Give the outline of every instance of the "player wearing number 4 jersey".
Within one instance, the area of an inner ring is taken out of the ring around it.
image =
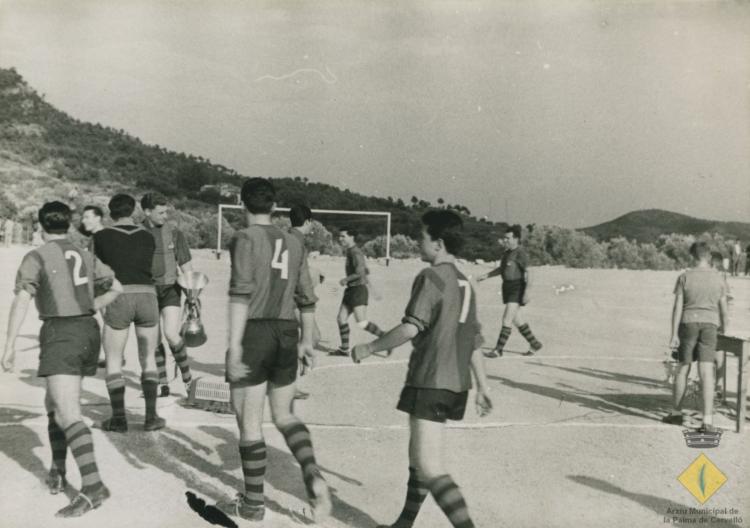
[[[81,474],[82,488],[70,504],[57,512],[58,517],[77,517],[101,505],[111,494],[99,477],[91,433],[82,420],[80,409],[80,396],[82,377],[95,375],[100,344],[99,326],[93,316],[96,311],[115,300],[122,289],[111,270],[88,252],[76,247],[66,236],[70,226],[71,210],[62,202],[48,202],[39,211],[39,221],[44,231],[45,244],[25,255],[16,277],[15,295],[10,314],[2,365],[5,371],[14,369],[15,341],[33,296],[39,316],[43,322],[39,337],[40,351],[38,375],[46,380],[45,406],[48,414],[48,431],[52,452],[52,466],[46,482],[52,495],[64,491],[66,484],[66,455],[69,447]]]
[[[423,226],[420,248],[422,259],[432,265],[416,277],[402,323],[374,342],[355,346],[352,352],[353,361],[357,362],[374,353],[397,347],[411,339],[414,347],[410,359],[406,381],[397,408],[410,415],[409,474],[405,504],[401,513],[391,528],[411,528],[427,493],[431,494],[455,528],[473,528],[463,496],[443,464],[443,431],[446,420],[461,420],[464,414],[473,370],[477,384],[476,406],[479,416],[485,416],[491,409],[482,354],[477,350],[482,344],[481,328],[478,320],[474,291],[469,281],[456,267],[455,256],[463,245],[461,218],[452,211],[428,211],[422,218]]]
[[[219,502],[216,507],[228,514],[250,520],[262,520],[264,515],[264,479],[266,463],[266,447],[262,430],[264,402],[267,393],[274,422],[301,467],[304,482],[317,522],[329,514],[331,506],[329,491],[315,460],[309,430],[291,411],[299,360],[312,367],[315,298],[302,243],[298,238],[272,224],[271,215],[275,206],[275,189],[270,181],[262,178],[251,178],[242,185],[241,196],[246,209],[249,227],[236,233],[231,245],[231,264],[229,318],[229,349],[226,356],[226,379],[230,383],[231,401],[236,414],[240,434],[239,448],[245,489],[233,501]],[[294,310],[299,307],[302,326],[302,338],[298,345],[299,332]]]

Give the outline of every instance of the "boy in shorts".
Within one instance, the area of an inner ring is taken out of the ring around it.
[[[231,268],[229,295],[229,348],[226,355],[226,375],[239,430],[239,449],[245,489],[231,501],[220,502],[215,506],[227,514],[253,521],[262,521],[265,512],[264,491],[264,478],[266,466],[266,448],[262,428],[264,404],[268,395],[273,421],[301,468],[304,483],[316,520],[321,522],[331,511],[330,493],[316,462],[309,430],[291,411],[299,362],[312,367],[314,356],[313,340],[314,312],[317,299],[314,295],[303,246],[299,239],[272,223],[271,216],[275,207],[276,191],[270,180],[252,177],[243,183],[241,197],[247,212],[248,227],[236,233],[230,246]],[[295,317],[295,306],[299,309],[302,328],[300,341],[298,323]]]
[[[45,406],[48,414],[48,433],[52,451],[52,466],[46,481],[51,494],[62,493],[67,485],[65,462],[69,447],[81,474],[82,488],[70,504],[57,512],[57,517],[77,517],[101,505],[111,495],[98,473],[91,433],[81,418],[80,399],[82,377],[96,375],[100,341],[99,326],[93,314],[116,299],[122,289],[111,270],[90,253],[75,246],[67,237],[71,219],[71,208],[60,202],[48,202],[43,205],[38,214],[45,244],[29,252],[24,258],[16,276],[15,295],[10,314],[2,365],[5,371],[13,370],[15,354],[15,342],[32,296],[42,323],[40,334],[40,358],[38,375],[46,380]]]
[[[523,315],[523,307],[529,303],[529,290],[531,286],[531,276],[528,265],[528,257],[523,247],[519,246],[521,242],[522,229],[520,225],[514,225],[506,231],[501,243],[507,248],[502,258],[500,267],[484,275],[477,278],[477,283],[498,275],[502,275],[502,295],[505,306],[502,322],[502,327],[494,349],[485,353],[485,357],[492,358],[502,357],[504,347],[511,334],[513,324],[515,325],[529,344],[529,350],[522,355],[530,356],[542,348],[542,343],[535,337]]]
[[[135,198],[126,194],[118,194],[111,199],[108,205],[114,225],[103,229],[94,234],[94,249],[96,256],[113,270],[117,279],[123,286],[123,293],[103,313],[104,324],[103,339],[106,361],[106,385],[112,408],[112,417],[103,421],[100,427],[105,431],[126,432],[128,428],[125,407],[125,382],[122,372],[122,361],[131,323],[135,325],[139,359],[142,371],[141,382],[145,404],[144,431],[154,431],[165,427],[165,420],[158,416],[156,409],[158,382],[155,354],[159,333],[159,310],[152,272],[155,243],[154,238],[144,227],[135,225],[132,216],[135,210]]]
[[[464,243],[461,218],[451,211],[439,210],[426,212],[422,218],[421,258],[431,265],[418,274],[413,284],[411,296],[401,324],[373,342],[355,346],[351,354],[355,363],[376,352],[392,349],[411,339],[414,347],[410,358],[406,382],[396,408],[410,415],[409,474],[405,504],[400,515],[390,528],[411,528],[427,493],[431,494],[455,528],[473,528],[463,496],[444,466],[443,453],[443,437],[446,420],[462,420],[471,383],[470,370],[474,372],[477,384],[476,406],[479,416],[486,416],[492,408],[485,372],[483,356],[478,350],[482,343],[481,327],[478,321],[475,293],[470,281],[456,266],[456,256]]]
[[[679,364],[675,377],[673,397],[674,410],[661,420],[667,424],[683,425],[682,406],[692,361],[698,361],[703,407],[703,423],[701,430],[714,431],[713,420],[713,401],[715,385],[715,363],[717,336],[720,330],[726,332],[729,324],[725,282],[722,277],[712,266],[710,248],[706,242],[698,241],[691,246],[690,251],[696,265],[679,276],[674,290],[675,298],[673,309],[670,347],[677,350]]]
[[[364,330],[378,337],[382,336],[384,333],[380,327],[367,319],[367,309],[369,300],[368,279],[369,272],[363,251],[356,245],[356,238],[357,232],[351,229],[342,229],[339,235],[339,242],[345,249],[346,253],[345,270],[346,276],[339,281],[340,285],[345,287],[344,293],[337,318],[341,341],[341,346],[330,355],[349,356],[349,349],[350,329],[348,321],[353,313],[358,326]],[[390,354],[390,349],[386,352]]]

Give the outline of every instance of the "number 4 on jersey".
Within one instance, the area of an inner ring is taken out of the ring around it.
[[[271,264],[271,268],[280,270],[280,278],[285,280],[288,279],[288,261],[289,253],[287,249],[282,252],[283,243],[283,239],[276,239],[274,253]]]

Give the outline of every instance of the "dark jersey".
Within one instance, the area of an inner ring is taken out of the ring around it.
[[[519,247],[515,249],[506,251],[501,258],[501,263],[499,267],[489,272],[488,277],[493,277],[498,275],[502,276],[503,281],[509,282],[514,281],[525,281],[525,274],[528,267],[528,256],[523,248]]]
[[[149,231],[154,238],[155,248],[152,269],[152,273],[155,284],[162,285],[173,285],[177,280],[177,267],[191,261],[191,254],[184,234],[177,228],[168,223],[161,226],[156,226],[146,219],[142,226]]]
[[[15,293],[24,290],[34,297],[40,320],[58,317],[68,317],[94,314],[94,286],[100,285],[108,289],[114,277],[112,270],[87,251],[80,249],[67,239],[55,239],[27,253],[18,269],[15,285]]]
[[[450,262],[427,268],[420,272],[413,283],[411,297],[402,322],[415,325],[420,331],[412,341],[414,348],[410,358],[405,385],[420,388],[447,389],[455,392],[467,391],[471,386],[470,365],[472,353],[482,344],[481,327],[478,319],[475,295],[469,280]]]
[[[242,302],[248,305],[248,319],[278,319],[295,320],[294,307],[298,307],[302,311],[313,311],[317,300],[314,294],[303,246],[298,238],[274,225],[253,225],[236,233],[230,245],[231,263],[231,272],[229,294],[232,302]]]
[[[94,249],[96,256],[113,270],[118,281],[124,285],[145,285],[152,286],[154,282],[152,272],[153,258],[155,250],[155,244],[154,237],[142,227],[133,225],[115,225],[101,230],[93,235],[94,243]]]
[[[366,265],[365,257],[362,251],[359,247],[355,246],[346,250],[345,272],[348,277],[357,273],[358,277],[347,282],[347,287],[359,286],[360,285],[367,285],[367,279],[366,277],[369,271]]]

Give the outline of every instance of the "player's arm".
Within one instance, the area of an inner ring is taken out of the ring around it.
[[[227,378],[231,381],[241,379],[248,371],[247,366],[243,364],[242,359],[243,348],[242,343],[247,322],[249,300],[254,292],[253,271],[255,267],[252,256],[252,242],[244,233],[240,233],[233,240],[230,247],[231,267],[228,316],[229,322],[229,344],[225,359],[227,374]]]
[[[113,271],[105,264],[95,256],[93,256],[94,270],[94,309],[98,311],[105,307],[115,300],[123,290],[121,283],[116,279]]]
[[[727,299],[726,295],[723,295],[720,300],[719,303],[720,327],[719,330],[721,334],[727,334],[729,330],[729,313]]]
[[[679,290],[675,295],[675,297],[672,314],[670,348],[677,348],[679,345],[679,336],[678,338],[679,326],[681,321],[684,303],[684,299],[682,290]]]
[[[295,303],[300,312],[301,330],[301,339],[298,345],[298,356],[303,366],[303,375],[307,369],[315,368],[314,330],[316,325],[315,320],[315,308],[318,299],[314,292],[314,288],[310,273],[307,257],[307,252],[303,251],[301,260],[299,265],[298,278],[295,291]]]
[[[365,260],[364,256],[361,252],[357,252],[353,255],[356,261],[355,268],[355,272],[347,276],[339,282],[343,286],[357,280],[363,280],[367,283],[367,269]]]
[[[12,372],[14,368],[15,354],[15,343],[22,324],[25,319],[32,296],[27,290],[21,289],[16,294],[12,303],[8,322],[7,335],[2,360],[3,371]]]
[[[108,290],[104,293],[94,298],[94,310],[98,311],[110,304],[123,292],[123,288],[121,284],[117,279],[113,279]]]
[[[496,276],[501,275],[502,271],[502,267],[499,267],[483,275],[478,276],[476,279],[477,282],[480,282]]]
[[[369,343],[359,344],[354,347],[352,351],[352,358],[357,364],[363,359],[375,353],[387,350],[392,350],[411,340],[418,335],[419,329],[414,323],[403,322],[392,329],[385,334],[374,341]]]
[[[480,417],[489,414],[492,408],[492,403],[489,394],[489,388],[485,369],[484,356],[478,347],[472,354],[471,361],[471,368],[474,375],[477,387],[476,404],[477,408],[477,412]]]
[[[175,256],[180,272],[184,274],[193,271],[192,262],[192,257],[184,234],[179,230],[174,230]]]

